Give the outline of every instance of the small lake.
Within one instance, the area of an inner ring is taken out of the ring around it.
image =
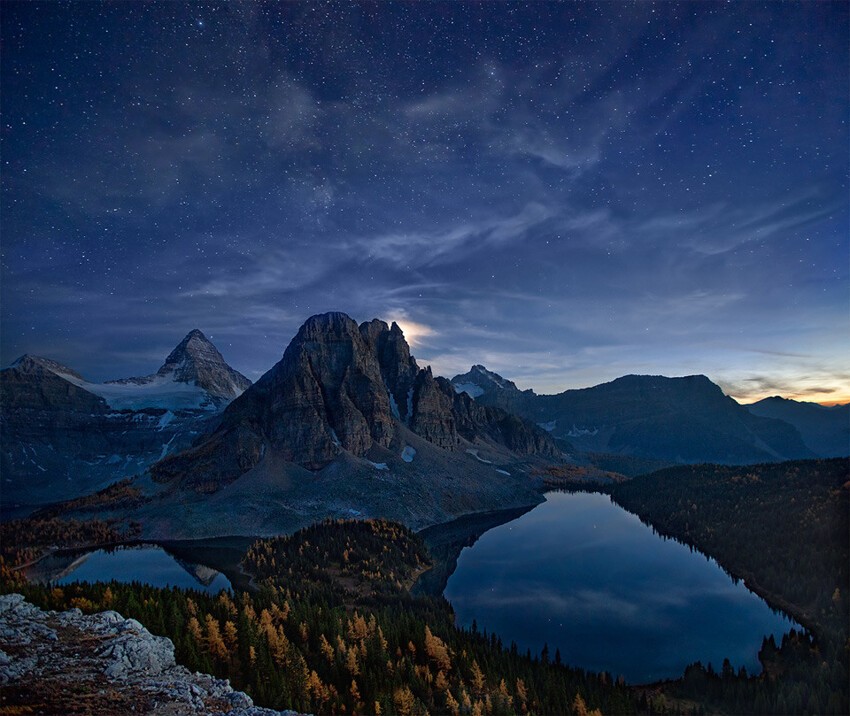
[[[778,639],[797,624],[773,610],[741,583],[735,584],[717,563],[675,541],[662,538],[604,495],[587,493],[547,493],[547,501],[517,519],[485,532],[473,546],[464,548],[444,593],[455,609],[458,624],[469,628],[475,619],[479,630],[497,634],[506,646],[515,640],[522,653],[529,647],[534,655],[547,643],[551,660],[559,648],[563,663],[624,676],[629,683],[644,683],[681,676],[686,666],[698,660],[719,670],[725,657],[737,668],[744,665],[751,674],[761,670],[757,657],[763,637],[773,633]]]
[[[177,559],[160,547],[151,545],[134,547],[121,547],[110,550],[99,550],[64,560],[64,564],[57,564],[54,572],[44,577],[60,585],[81,581],[95,582],[115,580],[121,582],[137,581],[160,587],[177,587],[194,589],[214,594],[223,589],[231,590],[231,583],[223,574],[206,566]]]

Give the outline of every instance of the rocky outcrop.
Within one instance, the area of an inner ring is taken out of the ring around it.
[[[415,359],[411,356],[409,347],[399,326],[394,321],[388,329],[386,323],[378,319],[361,324],[360,330],[377,357],[383,379],[388,391],[393,415],[409,424],[412,417],[414,384],[420,371]]]
[[[278,363],[225,410],[218,430],[184,453],[168,457],[150,469],[158,482],[175,481],[206,493],[231,482],[258,464],[269,451],[281,460],[317,471],[345,452],[363,458],[373,447],[389,448],[402,424],[440,449],[455,451],[460,443],[455,391],[447,380],[433,377],[430,367],[420,370],[398,325],[375,320],[359,325],[344,313],[327,313],[306,320]],[[540,429],[517,420],[500,428],[495,424],[506,417],[504,413],[467,410],[464,419],[465,438],[471,440],[480,434],[504,445],[513,444],[524,454],[558,455],[552,441]]]
[[[413,414],[410,427],[418,434],[439,447],[451,450],[458,445],[458,435],[451,390],[446,379],[433,377],[430,366],[420,372],[416,380],[413,397]]]
[[[43,611],[25,601],[21,595],[11,594],[0,597],[0,681],[4,694],[3,705],[24,712],[34,709],[41,713],[135,713],[168,715],[185,714],[215,714],[231,716],[294,716],[294,712],[281,712],[255,707],[250,697],[231,688],[229,682],[205,674],[193,673],[175,663],[173,644],[168,638],[151,635],[137,620],[124,618],[114,610],[86,616],[78,609],[60,613]]]

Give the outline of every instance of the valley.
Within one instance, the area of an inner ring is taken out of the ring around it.
[[[841,713],[848,696],[837,675],[846,665],[840,616],[846,608],[847,459],[782,461],[783,455],[813,456],[802,437],[807,425],[752,415],[703,377],[680,379],[633,376],[573,395],[538,396],[479,366],[450,382],[418,366],[399,327],[376,320],[359,324],[334,312],[307,320],[276,365],[254,384],[242,383],[200,331],[189,333],[156,374],[100,390],[52,360],[26,358],[3,372],[4,455],[20,449],[56,452],[58,460],[88,467],[57,490],[41,489],[24,463],[8,462],[16,501],[0,527],[2,586],[45,608],[115,609],[174,641],[179,663],[226,677],[263,706],[315,712],[590,713],[696,713],[703,707],[763,713],[792,702],[805,712]],[[185,435],[154,459],[142,456],[131,471],[87,459],[91,446],[73,436],[92,433],[121,451],[176,426]],[[115,412],[120,391],[127,429],[105,434],[100,422]],[[604,495],[676,542],[663,542]],[[744,587],[679,543],[715,558]],[[177,396],[205,395],[190,407],[168,403]],[[818,688],[801,702],[797,690],[814,678]],[[774,614],[752,592],[803,625]],[[790,529],[796,553],[782,552]],[[690,464],[722,457],[725,465]],[[659,564],[679,569],[662,578]]]

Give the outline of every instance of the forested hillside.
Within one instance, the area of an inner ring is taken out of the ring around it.
[[[421,540],[404,526],[382,521],[321,523],[289,537],[258,541],[249,551],[243,565],[255,575],[257,592],[214,597],[189,590],[155,588],[140,584],[77,584],[56,588],[4,582],[4,591],[17,590],[42,608],[61,609],[75,606],[87,611],[113,609],[174,640],[178,661],[191,668],[230,678],[235,688],[248,692],[259,705],[325,714],[416,714],[433,713],[462,714],[555,713],[588,716],[598,709],[607,714],[643,712],[650,707],[627,687],[606,676],[590,674],[507,648],[496,636],[456,629],[448,603],[442,598],[411,597],[406,588],[430,560]]]
[[[850,492],[850,472],[847,459],[828,459],[735,467],[711,465],[683,466],[662,470],[610,488],[614,499],[664,535],[677,539],[715,558],[728,571],[812,631],[814,641],[795,633],[780,646],[767,639],[761,655],[770,684],[762,684],[756,694],[759,713],[813,712],[848,713],[848,563],[848,496]],[[720,676],[691,668],[684,682],[690,694],[709,695],[729,707],[729,698],[737,698],[731,675],[727,674],[725,690]]]

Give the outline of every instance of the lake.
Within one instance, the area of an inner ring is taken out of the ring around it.
[[[158,587],[177,587],[194,589],[214,594],[223,589],[231,590],[231,583],[224,575],[210,567],[176,558],[159,546],[145,545],[133,547],[122,547],[110,550],[98,550],[86,554],[64,559],[64,564],[44,578],[61,585],[81,581],[95,582],[115,580],[121,582],[139,581]]]
[[[506,646],[515,641],[522,652],[538,653],[547,642],[551,659],[559,648],[563,663],[623,676],[632,684],[682,676],[685,666],[698,660],[719,670],[726,656],[736,669],[744,665],[751,674],[761,671],[757,656],[763,637],[773,633],[778,639],[796,624],[767,605],[740,582],[736,584],[715,562],[675,541],[662,538],[604,495],[593,493],[548,493],[544,502],[517,519],[485,532],[475,544],[462,550],[444,593],[454,608],[458,624],[469,628],[475,619],[478,630],[497,634]]]

